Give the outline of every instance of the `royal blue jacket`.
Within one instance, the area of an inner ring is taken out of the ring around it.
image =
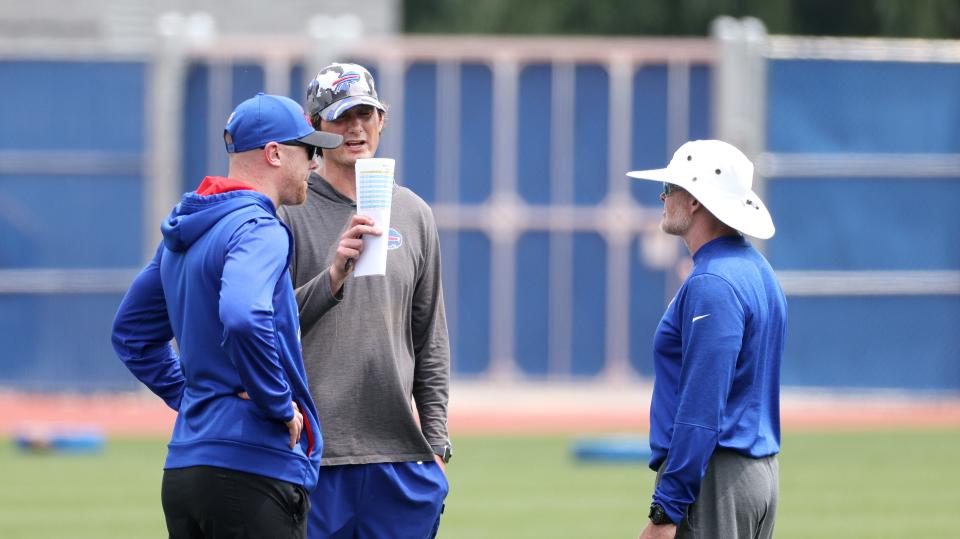
[[[718,447],[730,449],[750,457],[759,458],[778,453],[780,443],[779,390],[787,311],[785,297],[769,263],[743,237],[721,237],[704,245],[695,253],[693,270],[669,305],[658,326],[654,339],[655,382],[650,413],[651,469],[664,468],[653,498],[676,524],[681,521],[689,505],[697,498],[709,459]]]
[[[322,445],[317,412],[309,392],[301,354],[297,306],[288,269],[292,246],[291,234],[278,218],[270,198],[253,190],[238,190],[208,195],[187,192],[162,225],[163,241],[150,263],[135,279],[120,306],[113,327],[113,346],[131,372],[178,413],[164,469],[203,465],[220,467],[279,479],[313,489],[317,481]],[[305,421],[299,444],[291,450],[286,422],[293,417],[292,401],[297,403]],[[171,348],[171,338],[176,338],[180,356]],[[249,401],[238,397],[241,392],[249,394]]]

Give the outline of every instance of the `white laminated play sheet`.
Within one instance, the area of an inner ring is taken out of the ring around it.
[[[385,275],[391,209],[394,180],[395,160],[387,158],[369,158],[367,159],[358,159],[355,166],[356,173],[357,213],[372,218],[375,226],[384,232],[379,236],[365,235],[363,239],[363,250],[356,263],[354,276]]]

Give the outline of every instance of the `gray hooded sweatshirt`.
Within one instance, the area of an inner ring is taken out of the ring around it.
[[[442,294],[439,237],[430,207],[409,189],[395,185],[393,192],[388,248],[386,276],[349,277],[345,282],[338,298],[331,295],[329,271],[340,239],[356,209],[356,204],[315,173],[310,176],[308,196],[305,204],[281,208],[280,215],[293,232],[295,247],[291,270],[299,308],[304,361],[310,390],[317,406],[324,443],[321,465],[334,465],[433,460],[434,450],[448,443],[447,416],[450,363],[449,341]]]

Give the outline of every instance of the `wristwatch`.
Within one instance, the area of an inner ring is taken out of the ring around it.
[[[675,524],[666,513],[661,505],[657,503],[653,503],[650,507],[649,515],[648,516],[651,522],[656,525]]]
[[[452,445],[449,443],[442,445],[437,445],[431,446],[434,454],[440,457],[444,463],[448,463],[452,457]]]

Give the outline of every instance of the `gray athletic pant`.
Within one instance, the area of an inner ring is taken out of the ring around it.
[[[710,459],[697,500],[689,506],[685,517],[677,529],[676,539],[772,539],[779,491],[779,467],[776,455],[758,459],[751,458],[730,450],[718,449]],[[663,466],[657,476],[658,484]]]

